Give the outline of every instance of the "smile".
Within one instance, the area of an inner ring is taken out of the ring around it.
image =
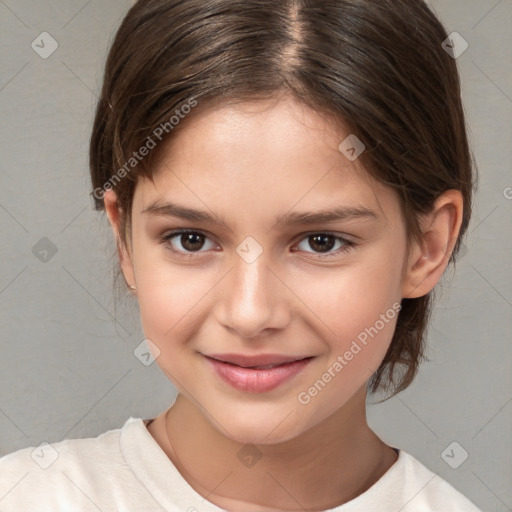
[[[233,355],[217,355],[204,357],[216,375],[224,382],[241,391],[259,393],[272,390],[283,384],[302,371],[311,361],[314,357],[306,357],[292,358],[284,356],[267,355],[254,357]]]

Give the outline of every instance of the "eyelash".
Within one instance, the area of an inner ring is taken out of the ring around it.
[[[309,254],[315,254],[320,260],[347,253],[357,245],[353,242],[329,232],[311,232],[303,235],[298,244],[304,240],[317,235],[321,235],[333,238],[342,242],[343,243],[342,247],[333,252],[325,253],[319,253],[313,252]],[[174,238],[181,235],[192,234],[201,235],[209,239],[208,235],[202,231],[194,230],[176,230],[160,237],[160,243],[166,246],[171,252],[185,258],[193,258],[205,251],[195,251],[185,252],[176,250],[170,247],[170,241]],[[300,252],[298,249],[293,252]]]

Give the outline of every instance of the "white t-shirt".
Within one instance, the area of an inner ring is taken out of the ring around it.
[[[95,438],[65,440],[54,444],[44,444],[37,448],[24,448],[0,458],[0,512],[219,512],[223,510],[206,500],[188,484],[146,428],[147,420],[130,417],[122,428],[107,431]],[[356,498],[329,511],[340,512],[482,512],[465,497],[444,480],[429,470],[408,453],[400,450],[398,459],[374,485]]]

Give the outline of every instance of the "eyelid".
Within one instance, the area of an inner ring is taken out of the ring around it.
[[[310,236],[317,235],[327,235],[342,239],[348,242],[352,242],[352,239],[360,238],[354,235],[350,235],[346,233],[337,232],[337,231],[317,229],[318,230],[313,230],[302,233],[297,237],[297,241],[300,241]]]
[[[313,230],[306,232],[300,233],[295,239],[293,243],[294,246],[306,239],[315,235],[324,235],[332,237],[343,242],[342,247],[333,252],[322,253],[311,251],[301,251],[296,249],[291,252],[304,252],[315,255],[315,258],[319,259],[333,257],[337,256],[346,252],[357,245],[351,238],[359,238],[352,235],[325,230]],[[170,240],[184,234],[199,234],[215,243],[215,238],[208,231],[192,228],[177,228],[165,233],[159,237],[160,243],[170,245]],[[203,250],[195,251],[183,251],[170,248],[170,252],[186,257],[198,257],[200,254],[208,252]]]
[[[196,234],[203,235],[207,239],[218,245],[219,245],[211,234],[206,231],[198,229],[192,228],[179,228],[169,231],[158,237],[160,242],[161,243],[170,245],[170,241],[174,238],[186,234]],[[201,254],[207,252],[202,250],[198,251],[186,251],[176,250],[171,247],[170,251],[176,254],[187,256],[192,256]]]
[[[337,240],[342,240],[342,247],[338,248],[337,250],[324,253],[312,251],[301,251],[296,249],[292,252],[303,252],[314,255],[314,259],[320,260],[338,257],[346,253],[357,245],[350,237],[342,233],[333,232],[328,230],[317,230],[300,234],[298,240],[293,244],[295,245],[312,236],[317,235],[324,235],[329,236]]]

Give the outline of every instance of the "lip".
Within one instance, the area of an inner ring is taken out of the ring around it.
[[[295,355],[288,356],[280,354],[262,354],[249,356],[249,355],[229,353],[223,354],[210,354],[205,356],[207,357],[218,360],[222,362],[230,363],[242,367],[249,367],[273,365],[288,363],[304,359],[312,356],[303,355],[293,356]]]
[[[237,354],[213,354],[204,356],[209,364],[220,378],[235,388],[242,391],[256,393],[266,392],[276,388],[302,371],[312,360],[313,356],[287,356],[276,354],[267,354],[255,356],[249,356]]]

